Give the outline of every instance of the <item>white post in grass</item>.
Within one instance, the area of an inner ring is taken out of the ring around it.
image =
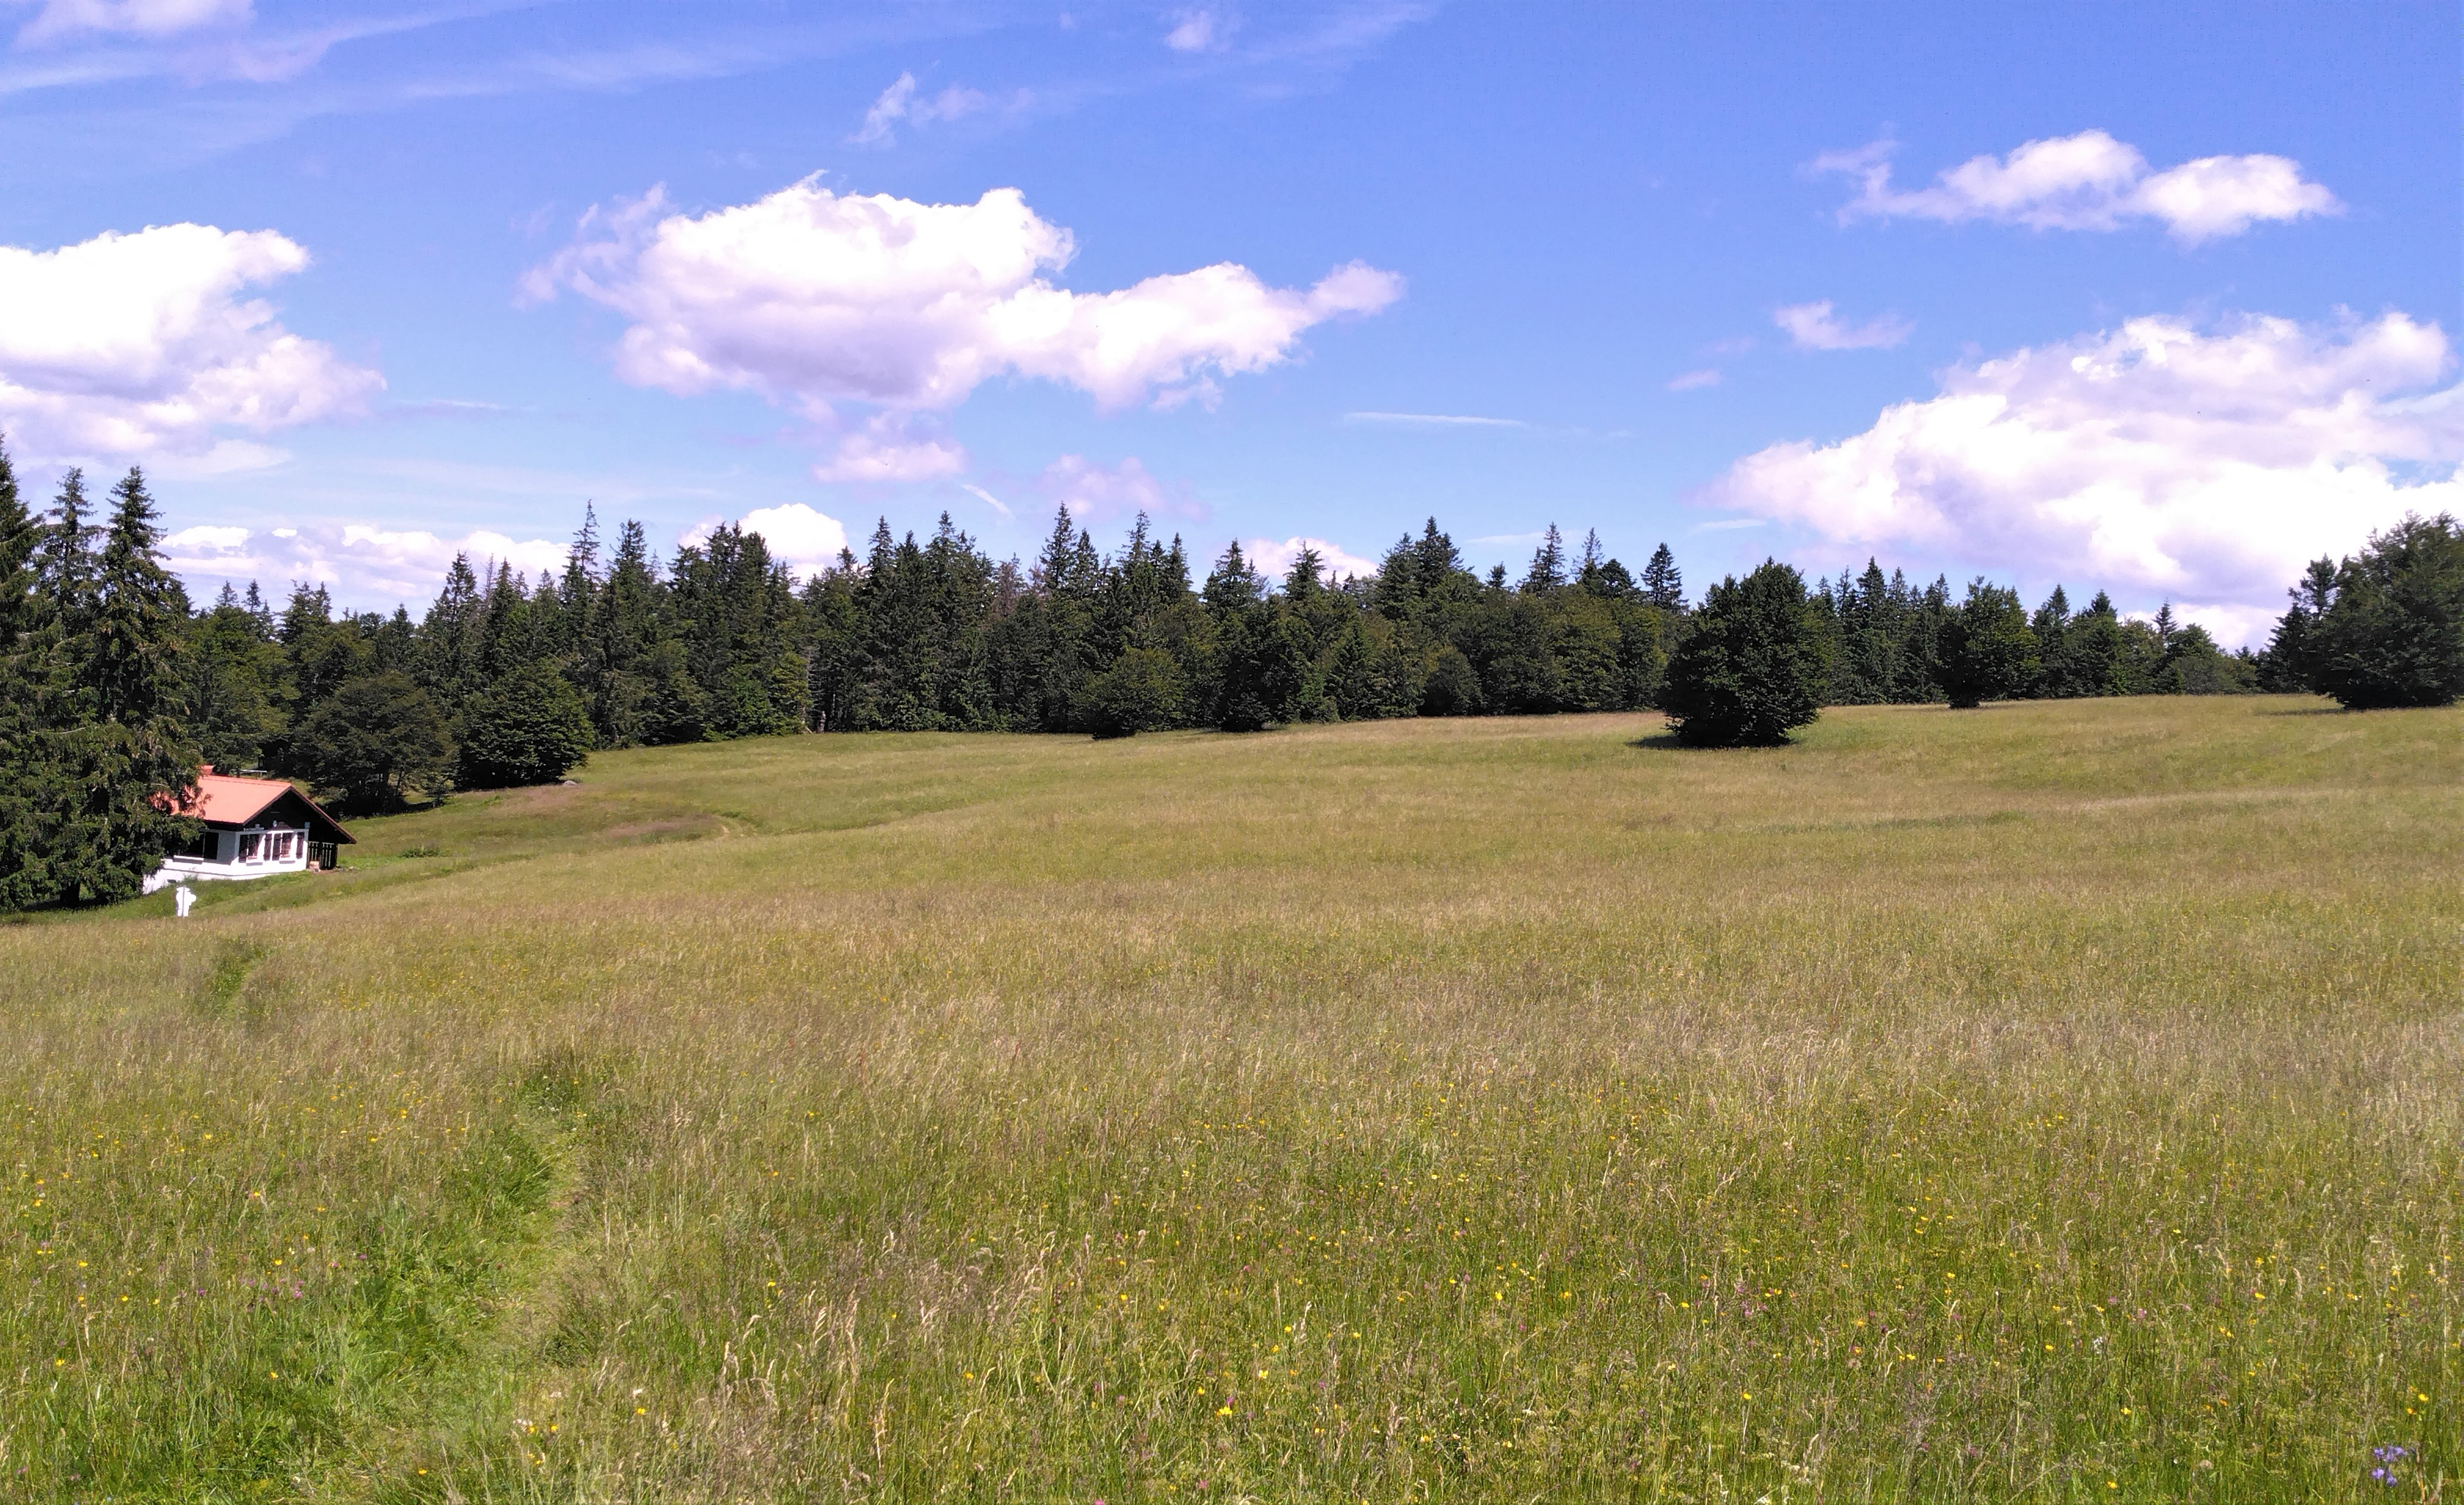
[[[196,893],[184,883],[175,889],[175,901],[177,917],[183,918],[188,918],[190,911],[196,900]]]

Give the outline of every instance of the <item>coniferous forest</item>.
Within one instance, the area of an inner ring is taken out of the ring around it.
[[[300,779],[343,813],[389,810],[465,789],[555,781],[596,749],[800,732],[898,730],[1063,732],[1113,737],[1179,726],[1251,731],[1280,724],[1391,718],[1665,709],[1688,741],[1771,741],[1827,705],[2317,689],[2355,705],[2447,703],[2464,690],[2464,538],[2451,519],[2408,521],[2357,559],[2312,564],[2266,653],[2231,653],[2166,607],[2147,621],[2124,619],[2101,590],[2079,608],[2059,587],[2031,611],[2008,587],[1913,582],[1874,563],[1808,587],[1793,567],[1773,563],[1693,604],[1665,543],[1638,571],[1550,527],[1522,576],[1474,574],[1435,519],[1395,542],[1373,577],[1333,579],[1311,551],[1270,579],[1235,544],[1200,561],[1140,517],[1109,551],[1064,508],[1035,560],[995,562],[946,516],[926,540],[877,526],[867,548],[801,582],[754,533],[724,525],[662,560],[633,520],[606,540],[587,511],[561,573],[531,578],[458,557],[423,613],[337,610],[324,585],[296,583],[277,604],[253,583],[197,609],[161,561],[159,509],[134,469],[98,504],[73,470],[45,512],[30,509],[0,455],[0,908],[117,899],[190,831],[164,807],[201,764]]]

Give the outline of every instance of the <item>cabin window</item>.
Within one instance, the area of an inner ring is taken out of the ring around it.
[[[298,833],[290,831],[283,831],[276,837],[275,860],[289,861],[296,855],[297,849]]]
[[[219,834],[209,830],[199,832],[182,850],[182,855],[204,860],[213,860],[218,856],[219,843]]]
[[[266,833],[261,831],[247,831],[240,834],[237,860],[242,863],[252,863],[263,860]]]

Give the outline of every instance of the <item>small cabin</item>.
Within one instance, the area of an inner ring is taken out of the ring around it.
[[[248,879],[335,867],[339,846],[355,841],[341,825],[286,781],[218,775],[209,764],[199,770],[194,796],[178,812],[202,821],[205,829],[188,847],[171,856],[143,883],[145,894],[182,882]]]

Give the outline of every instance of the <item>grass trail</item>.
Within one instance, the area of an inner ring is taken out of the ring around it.
[[[581,782],[363,826],[346,874],[212,888],[187,923],[165,899],[0,928],[0,1118],[12,1144],[14,1229],[0,1256],[0,1494],[33,1500],[2335,1500],[2440,1497],[2464,1472],[2464,1306],[2454,1284],[2464,1208],[2464,715],[2320,715],[2312,701],[2252,699],[1830,712],[1797,747],[1729,755],[1672,750],[1644,718],[1358,724],[1244,739],[809,738],[600,756]]]

